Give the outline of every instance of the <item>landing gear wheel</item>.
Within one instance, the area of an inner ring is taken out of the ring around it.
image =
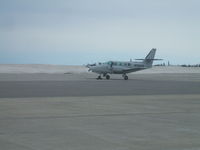
[[[124,77],[124,80],[128,80],[128,76],[126,74]]]
[[[109,80],[110,78],[110,76],[108,75],[106,75],[106,79]]]
[[[102,80],[101,76],[99,75],[97,78],[97,80]]]

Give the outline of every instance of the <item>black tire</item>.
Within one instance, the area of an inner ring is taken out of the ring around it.
[[[128,80],[128,76],[126,74],[124,77],[124,80]]]
[[[106,79],[109,80],[110,78],[110,76],[108,75],[106,75]]]
[[[100,75],[99,77],[98,75],[97,80],[101,80],[102,79]]]

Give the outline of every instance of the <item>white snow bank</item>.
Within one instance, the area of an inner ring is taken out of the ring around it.
[[[155,66],[149,69],[144,70],[137,72],[133,73],[136,74],[152,74],[156,73],[154,74],[159,73],[182,73],[180,74],[187,73],[200,73],[200,67],[188,67],[172,66]]]
[[[57,74],[64,73],[78,73],[87,72],[88,69],[86,67],[82,66],[74,66],[58,65],[54,65],[36,64],[0,64],[0,73],[51,73],[59,73]]]
[[[81,73],[87,73],[89,69],[84,66],[75,66],[57,65],[53,65],[35,64],[0,64],[0,73],[40,73],[58,74],[62,74],[64,73],[68,74]],[[157,66],[150,69],[145,70],[137,72],[134,72],[134,74],[144,74],[161,73],[200,73],[200,68],[190,67],[183,67],[173,66],[167,67]]]

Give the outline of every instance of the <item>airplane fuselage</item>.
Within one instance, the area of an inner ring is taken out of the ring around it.
[[[126,81],[128,78],[128,76],[126,74],[133,72],[134,72],[146,69],[151,68],[154,60],[158,60],[159,59],[154,59],[155,53],[156,53],[156,49],[153,48],[149,53],[144,59],[139,59],[137,60],[142,60],[141,62],[125,61],[110,61],[103,63],[98,63],[90,65],[88,65],[86,66],[90,69],[88,70],[91,71],[100,75],[98,77],[97,79],[102,79],[101,76],[102,74],[106,79],[110,79],[109,73],[110,74],[122,74],[122,75]]]
[[[138,71],[143,70],[148,68],[150,67],[148,67],[142,62],[133,62],[129,61],[131,62],[114,61],[107,61],[109,62],[101,63],[97,63],[97,64],[90,67],[89,67],[91,71],[99,74],[125,74]]]

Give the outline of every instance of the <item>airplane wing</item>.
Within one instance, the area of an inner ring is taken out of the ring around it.
[[[123,72],[126,73],[134,72],[146,69],[148,68],[126,68],[128,69],[123,69]]]

